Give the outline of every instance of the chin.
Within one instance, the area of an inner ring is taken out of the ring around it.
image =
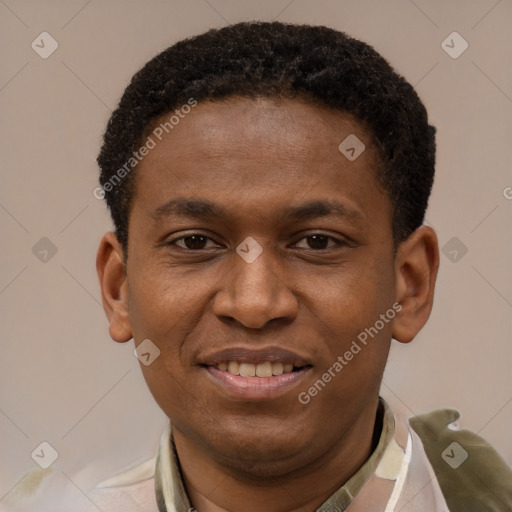
[[[214,432],[210,431],[206,442],[216,461],[225,467],[235,472],[238,477],[244,477],[249,480],[275,478],[289,474],[290,471],[307,463],[308,453],[315,439],[307,439],[304,430],[300,431],[274,426],[267,425],[265,429],[254,424],[240,428],[231,429],[223,428]]]
[[[261,445],[257,447],[251,446],[240,446],[236,445],[228,448],[224,444],[217,453],[216,458],[217,462],[234,474],[238,478],[242,478],[248,481],[256,481],[267,480],[271,478],[275,480],[288,475],[305,464],[300,462],[304,457],[304,451],[297,453],[297,447],[294,446],[287,450],[280,444],[278,453],[275,446],[267,445],[265,451],[261,451]]]

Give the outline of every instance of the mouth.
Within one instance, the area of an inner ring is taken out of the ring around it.
[[[223,397],[234,400],[253,401],[262,401],[274,399],[286,393],[290,393],[305,377],[312,367],[310,363],[290,352],[278,349],[257,351],[231,349],[212,356],[200,365]]]
[[[280,376],[286,373],[298,372],[306,366],[295,366],[291,363],[284,363],[280,361],[268,361],[257,363],[241,362],[234,360],[221,362],[215,365],[203,365],[207,367],[212,367],[222,372],[226,372],[232,375],[248,378],[252,377],[263,378],[270,378]]]

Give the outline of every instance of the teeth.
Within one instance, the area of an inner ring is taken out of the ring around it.
[[[293,364],[284,364],[280,362],[267,361],[259,364],[245,363],[240,363],[236,361],[229,361],[225,362],[222,362],[216,365],[219,370],[227,372],[237,376],[239,375],[245,377],[262,377],[262,378],[282,375],[284,373],[289,373],[293,371]]]
[[[227,369],[228,372],[234,375],[239,375],[240,364],[238,362],[234,361],[229,361]]]
[[[270,377],[273,375],[272,368],[272,364],[269,362],[264,362],[266,363],[261,363],[257,365],[255,370],[256,376],[261,377]]]
[[[241,363],[239,369],[240,376],[247,377],[254,377],[256,374],[256,367],[254,364],[246,363]]]
[[[284,370],[283,365],[283,364],[279,362],[274,362],[276,363],[272,363],[272,373],[274,376],[278,376],[282,374]]]

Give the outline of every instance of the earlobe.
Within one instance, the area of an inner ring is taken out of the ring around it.
[[[108,232],[103,237],[99,245],[96,261],[96,267],[100,285],[103,305],[110,325],[109,330],[111,338],[115,341],[121,343],[128,341],[132,338],[132,332],[128,310],[128,293],[126,272],[123,251],[121,246],[114,232]]]
[[[396,317],[393,326],[393,338],[403,343],[411,342],[427,321],[432,310],[435,285],[439,264],[439,253],[437,237],[433,229],[427,226],[422,226],[417,229],[399,246],[395,260],[396,289],[396,301],[400,303],[402,308]]]

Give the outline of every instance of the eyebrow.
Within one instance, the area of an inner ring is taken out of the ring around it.
[[[295,206],[289,207],[284,213],[284,218],[288,220],[301,221],[329,216],[333,216],[355,223],[361,223],[364,219],[363,215],[357,210],[349,207],[338,201],[330,200],[325,200],[321,201],[317,200]]]
[[[281,218],[288,221],[303,221],[330,216],[337,217],[355,224],[361,223],[364,219],[363,215],[357,210],[349,207],[341,202],[333,200],[316,200],[288,207],[280,213]],[[218,205],[208,200],[204,200],[181,198],[177,198],[171,200],[157,208],[152,214],[152,218],[158,221],[166,217],[175,216],[189,217],[199,219],[217,218],[218,219],[227,218],[229,215],[225,209]]]
[[[201,200],[181,198],[171,200],[157,208],[152,214],[153,219],[160,220],[165,217],[173,216],[184,216],[198,218],[198,219],[212,217],[225,217],[226,213],[224,209],[212,202],[205,200]]]

